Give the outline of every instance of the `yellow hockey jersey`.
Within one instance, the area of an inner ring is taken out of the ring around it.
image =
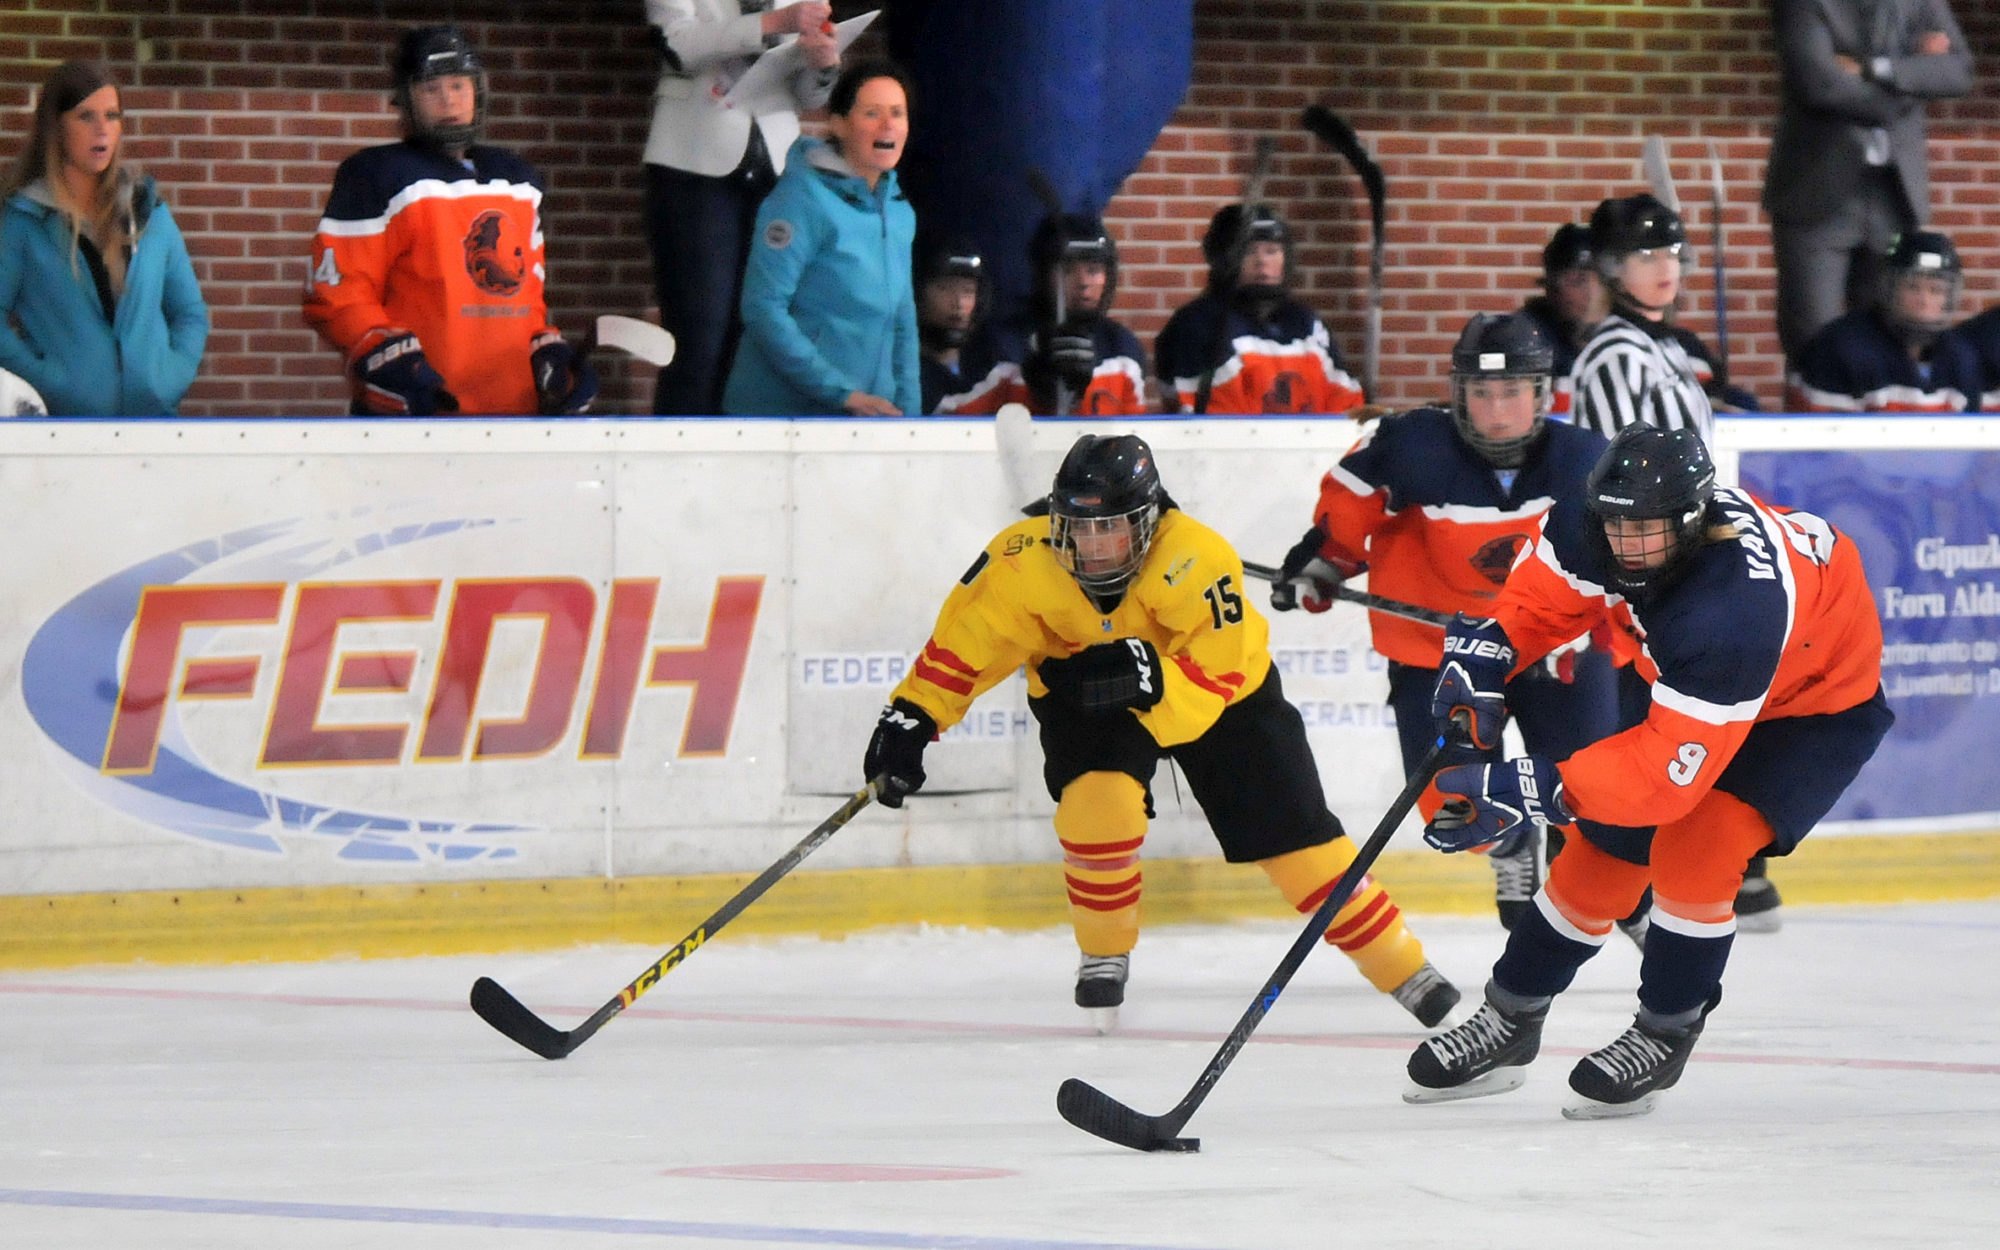
[[[1004,529],[990,542],[946,598],[931,636],[892,698],[906,699],[925,709],[943,730],[957,723],[981,694],[1027,664],[1031,696],[1047,694],[1037,672],[1041,659],[1071,655],[1100,643],[1136,636],[1150,642],[1161,656],[1166,691],[1158,705],[1134,714],[1163,748],[1199,739],[1229,705],[1257,691],[1271,670],[1268,623],[1243,592],[1242,561],[1217,532],[1173,508],[1162,514],[1143,563],[1112,612],[1103,614],[1055,558],[1048,517],[1027,518]]]

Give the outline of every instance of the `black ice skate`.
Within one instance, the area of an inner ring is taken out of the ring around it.
[[[1766,860],[1759,857],[1750,861],[1735,899],[1734,908],[1737,920],[1737,931],[1743,933],[1773,933],[1779,931],[1782,924],[1781,897],[1777,888],[1766,876]]]
[[[1505,1092],[1518,1088],[1525,1080],[1525,1066],[1537,1056],[1547,1007],[1531,1012],[1509,1012],[1495,1005],[1489,997],[1466,1022],[1430,1038],[1413,1052],[1406,1067],[1412,1084],[1404,1093],[1405,1102],[1420,1104],[1466,1099]]]
[[[1495,876],[1495,903],[1502,929],[1511,931],[1540,888],[1543,868],[1541,837],[1531,828],[1512,846],[1496,845],[1487,857]]]
[[[1392,991],[1392,997],[1407,1010],[1426,1028],[1438,1026],[1461,1000],[1460,991],[1427,960],[1417,971]]]
[[[1640,1115],[1652,1111],[1658,1093],[1677,1083],[1701,1033],[1706,1017],[1720,1000],[1719,990],[1703,1009],[1702,1015],[1683,1031],[1655,1027],[1639,1017],[1617,1040],[1579,1060],[1568,1079],[1575,1096],[1563,1110],[1564,1117],[1577,1120],[1614,1118]]]
[[[1093,1025],[1100,1034],[1109,1032],[1115,1028],[1129,973],[1129,955],[1095,956],[1085,954],[1081,957],[1074,996],[1075,1005],[1087,1009]]]

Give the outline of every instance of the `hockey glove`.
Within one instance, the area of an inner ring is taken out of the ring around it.
[[[1096,345],[1090,336],[1063,332],[1059,329],[1050,339],[1047,354],[1049,367],[1055,376],[1069,387],[1079,390],[1089,385],[1096,367]]]
[[[1144,639],[1131,637],[1090,647],[1072,656],[1043,659],[1036,670],[1052,696],[1080,711],[1093,714],[1129,709],[1143,712],[1159,703],[1165,693],[1160,661],[1156,648]]]
[[[1517,838],[1532,829],[1545,832],[1549,824],[1570,824],[1575,818],[1566,805],[1563,782],[1556,765],[1545,757],[1529,755],[1494,764],[1469,764],[1443,769],[1434,782],[1446,803],[1425,827],[1424,838],[1429,845],[1441,851],[1460,851]]]
[[[370,332],[351,358],[353,371],[361,383],[359,405],[365,413],[376,415],[415,416],[449,415],[459,412],[458,400],[445,388],[444,379],[429,365],[417,336],[404,329],[383,329]]]
[[[588,410],[598,391],[598,379],[587,361],[579,357],[558,332],[550,331],[532,339],[530,361],[541,416],[578,415]]]
[[[1443,645],[1443,660],[1432,703],[1432,716],[1439,732],[1454,737],[1453,722],[1457,714],[1464,713],[1471,746],[1489,752],[1499,744],[1506,717],[1505,688],[1516,659],[1516,651],[1498,623],[1490,619],[1474,620],[1461,614],[1447,627]]]
[[[877,801],[889,808],[901,808],[904,797],[921,789],[927,779],[922,762],[924,751],[937,734],[937,723],[922,708],[907,700],[897,699],[883,709],[864,756],[864,776],[870,781],[881,778]]]
[[[1271,587],[1270,602],[1275,611],[1289,611],[1301,607],[1312,613],[1323,613],[1333,604],[1336,591],[1348,577],[1359,571],[1358,567],[1331,560],[1322,554],[1327,535],[1322,528],[1315,526],[1288,552]]]

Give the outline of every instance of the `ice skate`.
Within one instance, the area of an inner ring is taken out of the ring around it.
[[[1461,1000],[1460,991],[1427,960],[1417,971],[1392,991],[1392,997],[1407,1010],[1426,1028],[1437,1027]]]
[[[1115,1029],[1129,971],[1129,955],[1095,956],[1086,954],[1081,957],[1074,996],[1075,1005],[1085,1009],[1092,1025],[1099,1034],[1107,1034]]]
[[[1495,876],[1495,902],[1502,929],[1511,931],[1522,912],[1530,905],[1541,884],[1543,866],[1541,857],[1542,843],[1537,833],[1532,828],[1516,840],[1514,845],[1499,844],[1486,856]]]
[[[1525,1066],[1537,1056],[1547,1007],[1531,1012],[1509,1012],[1495,1005],[1489,997],[1466,1022],[1428,1039],[1413,1052],[1406,1067],[1412,1084],[1404,1093],[1405,1102],[1420,1104],[1468,1099],[1517,1089],[1525,1081]]]
[[[1563,1110],[1564,1117],[1577,1120],[1616,1118],[1646,1114],[1652,1110],[1659,1092],[1672,1087],[1682,1074],[1709,1013],[1720,999],[1719,992],[1690,1026],[1677,1031],[1647,1023],[1642,1013],[1618,1039],[1578,1061],[1568,1080],[1574,1095]]]
[[[1737,920],[1737,931],[1741,933],[1775,933],[1782,927],[1781,897],[1776,885],[1766,877],[1766,861],[1760,857],[1750,861],[1735,899],[1734,908]]]

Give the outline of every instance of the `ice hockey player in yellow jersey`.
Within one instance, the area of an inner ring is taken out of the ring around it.
[[[1047,514],[1015,522],[992,540],[948,595],[931,636],[884,710],[865,753],[865,776],[882,779],[881,801],[894,808],[923,786],[923,752],[939,731],[957,723],[980,695],[1025,665],[1064,862],[1073,928],[1082,954],[1075,999],[1105,1029],[1115,1019],[1139,930],[1140,852],[1153,810],[1150,782],[1163,755],[1178,764],[1229,862],[1256,862],[1300,913],[1314,912],[1358,852],[1327,806],[1301,718],[1284,696],[1268,650],[1268,623],[1244,594],[1242,561],[1222,536],[1179,510],[1165,492],[1150,447],[1135,435],[1082,436],[1056,474]],[[1430,963],[1383,887],[1368,879],[1335,918],[1325,938],[1351,956],[1364,976],[1429,1027],[1443,1021],[1460,994]]]

